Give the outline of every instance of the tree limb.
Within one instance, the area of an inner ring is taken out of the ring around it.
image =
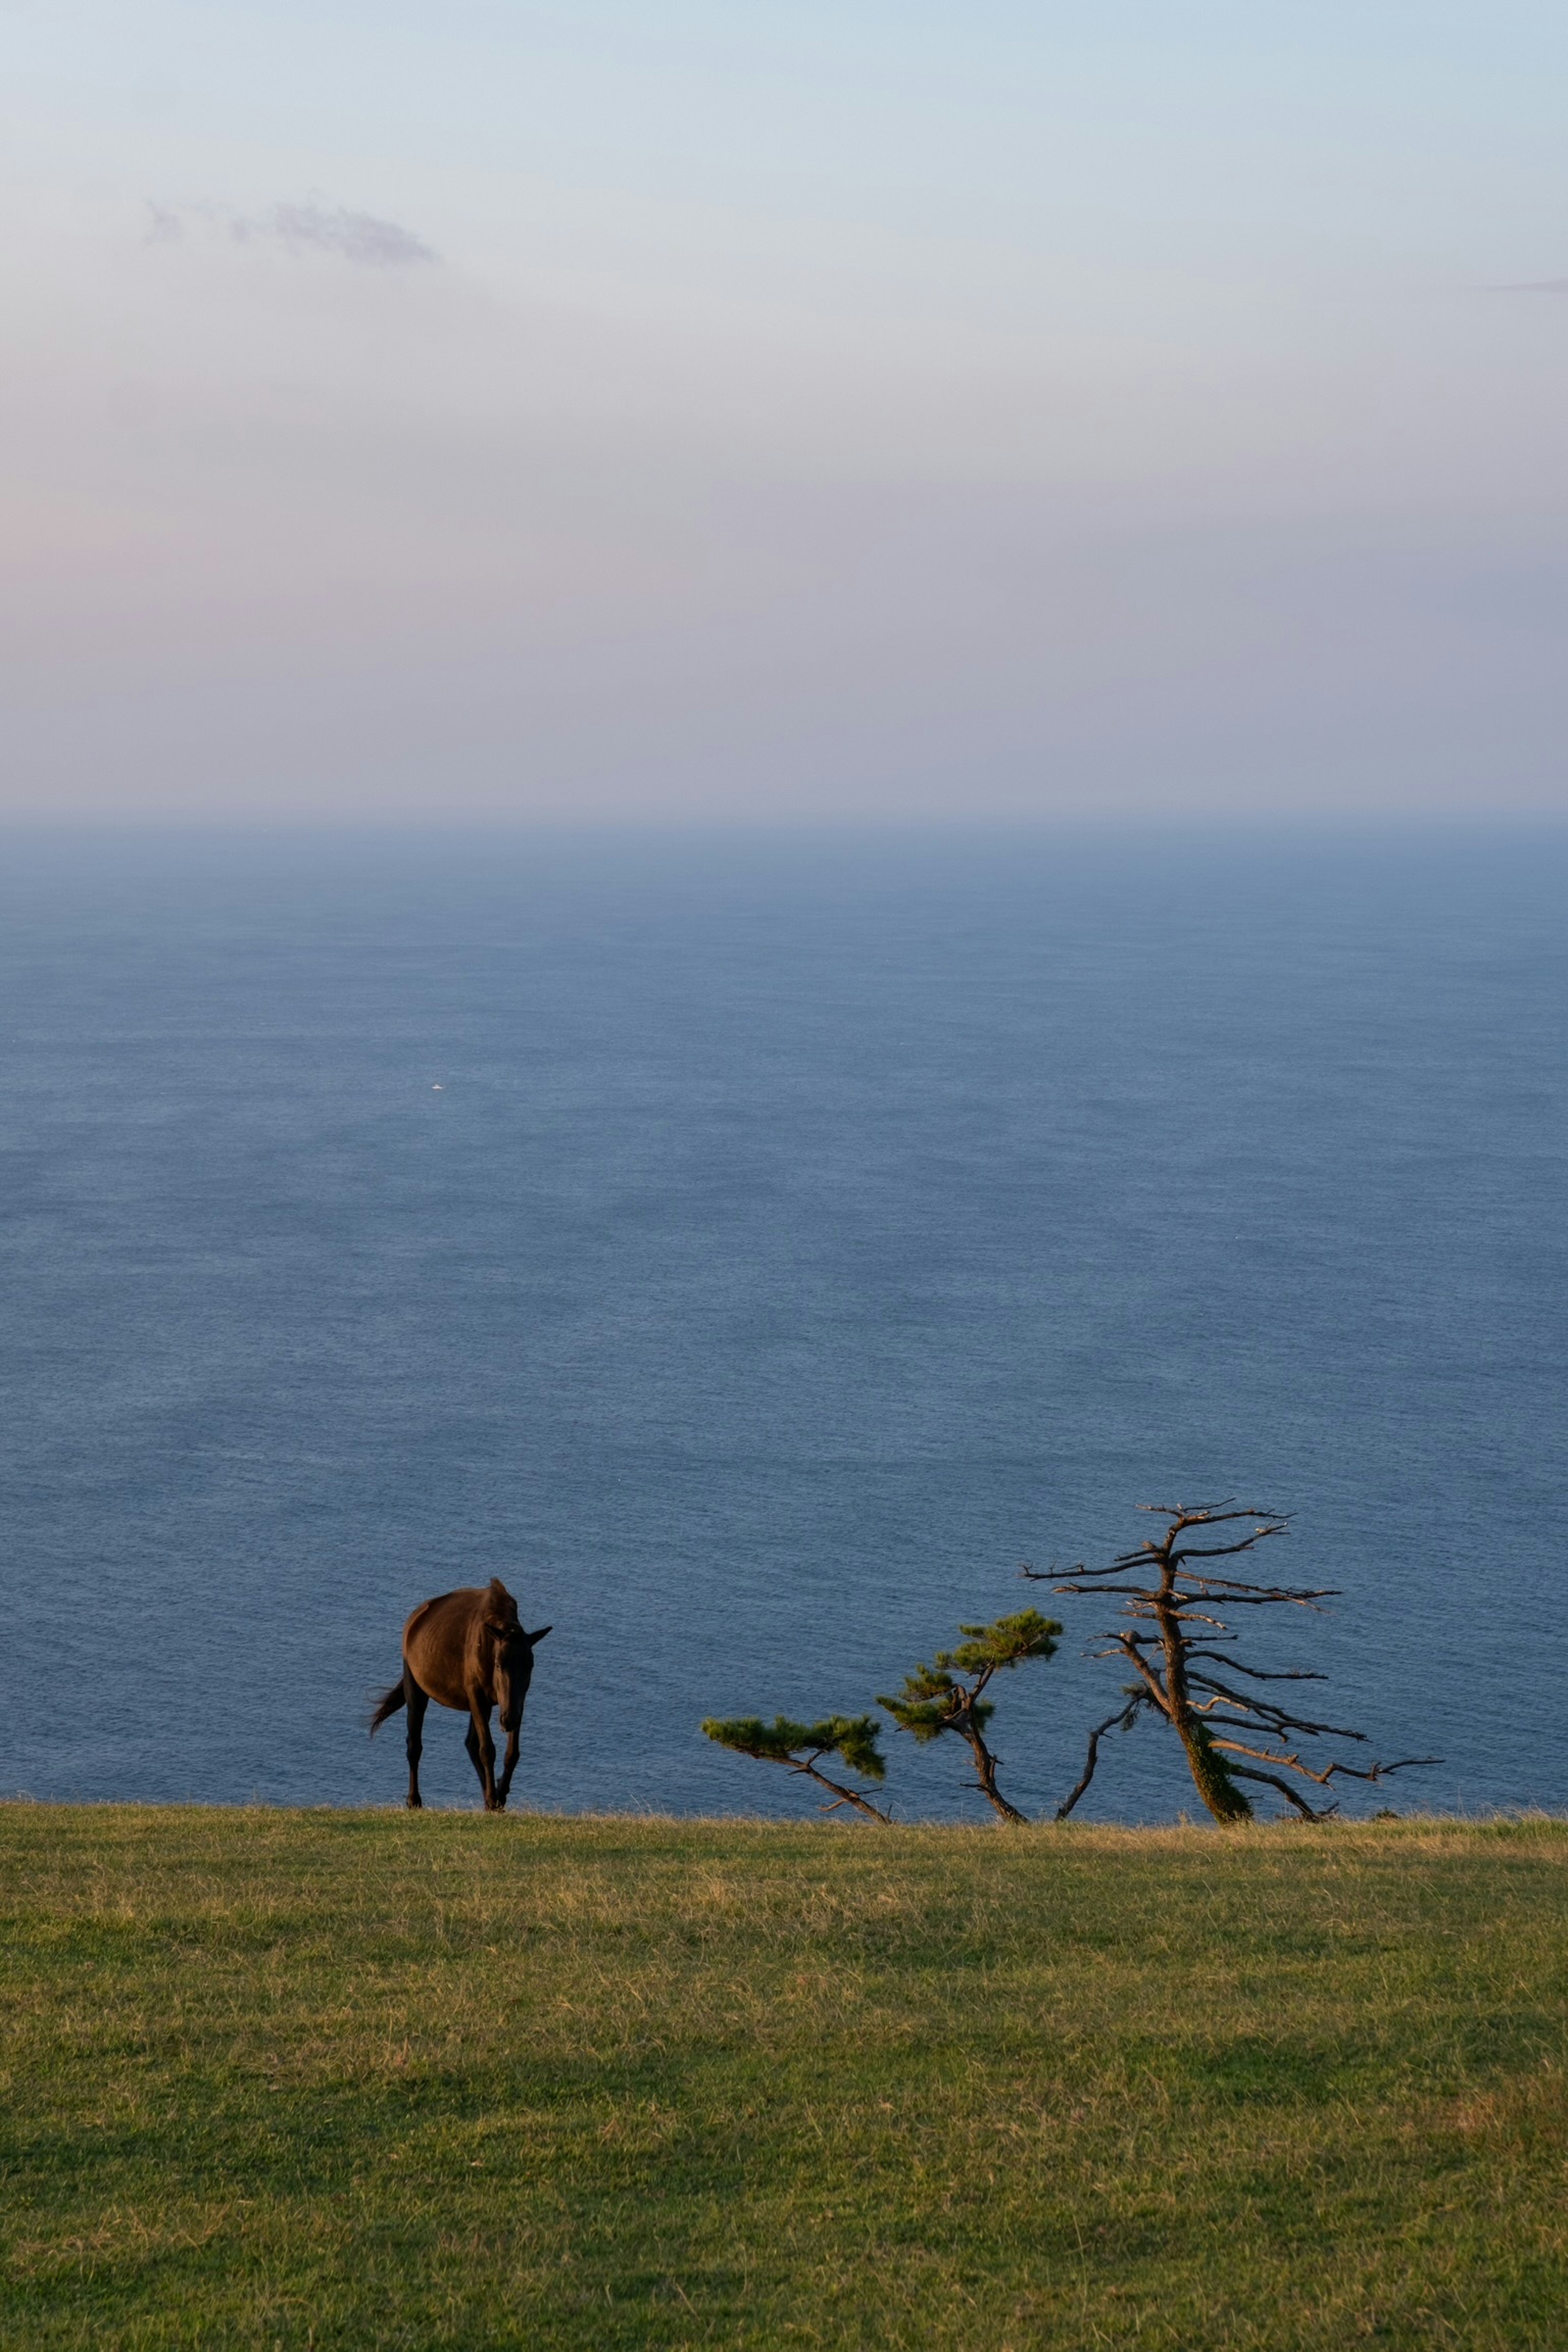
[[[1128,1705],[1089,1733],[1085,1768],[1078,1782],[1057,1811],[1055,1818],[1058,1822],[1068,1818],[1090,1784],[1096,1770],[1100,1741],[1108,1732],[1119,1727],[1129,1728],[1142,1707],[1149,1702],[1144,1692],[1134,1692]]]

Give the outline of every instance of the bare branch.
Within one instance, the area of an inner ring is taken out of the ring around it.
[[[1093,1779],[1097,1765],[1100,1741],[1110,1731],[1118,1727],[1130,1728],[1141,1708],[1149,1702],[1144,1693],[1135,1691],[1131,1695],[1128,1705],[1089,1733],[1085,1767],[1079,1780],[1057,1811],[1055,1818],[1059,1822],[1069,1816]]]
[[[1179,1612],[1190,1607],[1192,1599],[1199,1598],[1217,1600],[1223,1607],[1281,1605],[1295,1605],[1315,1610],[1320,1595],[1310,1591],[1297,1591],[1288,1588],[1238,1588],[1221,1593],[1173,1597],[1173,1604]]]
[[[1297,1756],[1254,1748],[1235,1741],[1215,1739],[1215,1746],[1237,1754],[1245,1755],[1293,1770],[1321,1786],[1326,1786],[1335,1776],[1352,1778],[1372,1783],[1380,1781],[1394,1771],[1414,1767],[1434,1765],[1443,1760],[1436,1756],[1405,1759],[1388,1764],[1378,1762],[1363,1769],[1337,1759],[1320,1771]]]
[[[1125,1652],[1146,1685],[1152,1702],[1160,1714],[1168,1719],[1172,1719],[1171,1702],[1158,1675],[1146,1662],[1134,1646],[1128,1643]]]
[[[1206,1675],[1189,1675],[1189,1685],[1215,1692],[1222,1701],[1240,1707],[1258,1719],[1268,1722],[1280,1731],[1294,1730],[1311,1737],[1336,1737],[1364,1742],[1366,1735],[1345,1727],[1316,1723],[1310,1719],[1299,1718],[1264,1700],[1251,1698]]]
[[[1429,1767],[1437,1765],[1444,1759],[1436,1756],[1427,1756],[1385,1763],[1378,1762],[1368,1768],[1359,1768],[1339,1761],[1331,1764],[1321,1775],[1313,1775],[1325,1784],[1337,1774],[1375,1783],[1398,1770],[1414,1767]]]
[[[886,1824],[890,1817],[858,1793],[837,1782],[816,1768],[815,1763],[805,1762],[791,1768],[797,1770],[834,1793],[834,1802],[818,1809],[827,1813],[847,1805],[859,1811],[862,1815]]]
[[[1289,1526],[1294,1516],[1267,1510],[1236,1507],[1233,1496],[1217,1505],[1199,1507],[1151,1504],[1135,1506],[1141,1512],[1164,1517],[1175,1523],[1169,1532],[1173,1535],[1189,1526],[1202,1524],[1219,1524],[1228,1520],[1252,1519],[1283,1527]]]
[[[1194,1647],[1187,1652],[1189,1659],[1213,1659],[1226,1665],[1227,1669],[1261,1680],[1327,1680],[1326,1675],[1316,1670],[1298,1669],[1264,1669],[1252,1666],[1235,1657],[1228,1652]]]
[[[1166,1556],[1178,1565],[1191,1559],[1215,1559],[1237,1555],[1248,1551],[1262,1540],[1287,1532],[1282,1526],[1258,1528],[1255,1532],[1231,1544],[1212,1546],[1184,1546],[1173,1549]]]
[[[1313,1808],[1298,1790],[1274,1774],[1257,1770],[1245,1766],[1237,1765],[1230,1768],[1237,1776],[1268,1784],[1278,1790],[1305,1819],[1314,1822],[1325,1821],[1339,1810],[1336,1805],[1321,1810]]]

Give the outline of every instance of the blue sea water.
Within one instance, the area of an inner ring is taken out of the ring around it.
[[[395,1803],[404,1786],[400,1730],[366,1741],[366,1696],[395,1677],[402,1618],[425,1595],[500,1572],[545,1622],[517,1797],[545,1808],[805,1811],[797,1784],[701,1739],[705,1713],[861,1710],[967,1621],[1040,1600],[1016,1565],[1102,1558],[1144,1532],[1135,1504],[1230,1496],[1298,1514],[1269,1569],[1343,1591],[1331,1616],[1269,1612],[1258,1654],[1327,1669],[1325,1709],[1393,1754],[1440,1750],[1441,1767],[1357,1801],[1474,1809],[1568,1803],[1562,1706],[1568,1262],[1568,835],[1525,835],[12,837],[0,873],[0,1357],[4,1413],[0,1790],[47,1797]],[[1121,1675],[1089,1657],[1106,1608],[1075,1601],[1060,1655],[1004,1686],[994,1728],[1006,1787],[1030,1813],[1058,1801]],[[1168,1819],[1194,1802],[1168,1740],[1150,1726],[1110,1745],[1085,1816]],[[983,1818],[961,1756],[889,1738],[890,1795],[902,1814]],[[457,1717],[431,1716],[426,1796],[475,1801]]]

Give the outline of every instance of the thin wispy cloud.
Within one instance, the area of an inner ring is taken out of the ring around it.
[[[237,244],[270,243],[298,256],[322,254],[367,269],[396,269],[437,264],[440,257],[405,226],[366,213],[310,201],[277,204],[262,214],[246,215],[210,205],[169,206],[149,202],[148,243],[177,243],[192,227],[223,230]]]
[[[272,237],[293,252],[316,251],[335,255],[354,265],[374,268],[403,268],[434,263],[438,257],[429,247],[404,226],[368,214],[309,203],[300,205],[279,204],[258,220],[236,222],[235,234],[242,238],[256,236]]]
[[[1568,277],[1541,280],[1506,282],[1493,286],[1487,290],[1499,293],[1568,295]]]

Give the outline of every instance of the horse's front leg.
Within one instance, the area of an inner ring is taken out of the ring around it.
[[[490,1705],[474,1699],[470,1704],[470,1727],[465,1743],[479,1780],[486,1810],[498,1810],[495,1780],[495,1748],[489,1727]]]
[[[513,1776],[519,1758],[521,1718],[507,1727],[507,1738],[501,1775],[496,1790],[497,1810],[503,1809],[507,1802]]]

